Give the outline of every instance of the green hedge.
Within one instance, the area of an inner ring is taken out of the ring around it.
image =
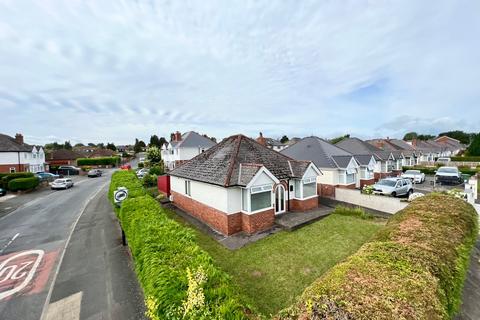
[[[478,216],[474,208],[465,202],[452,196],[440,194],[431,194],[415,200],[406,208],[392,217],[387,224],[372,241],[362,246],[359,251],[342,263],[334,267],[306,289],[297,303],[290,308],[281,312],[279,319],[451,319],[459,308],[463,284],[466,275],[471,250],[478,235]]]
[[[114,166],[118,164],[121,158],[117,157],[100,157],[98,158],[81,158],[77,159],[77,165],[80,166],[105,165],[110,165]]]
[[[414,167],[408,166],[404,166],[403,168],[402,166],[403,173],[404,171],[413,169],[415,170],[419,170],[423,173],[427,175],[435,175],[435,173],[438,169],[437,167],[433,167],[413,166]],[[480,172],[480,167],[475,168],[477,169],[472,169],[469,167],[460,166],[458,168],[461,173],[470,175],[474,175]]]
[[[8,182],[8,188],[10,191],[29,190],[33,189],[39,185],[39,179],[36,177],[30,177],[28,178],[17,178],[12,180]]]
[[[463,157],[451,157],[451,161],[462,162],[480,162],[480,156],[467,156]]]
[[[129,189],[129,197],[122,205],[121,209],[116,211],[127,239],[135,264],[135,270],[145,293],[148,316],[152,319],[246,319],[247,310],[240,301],[243,300],[236,292],[228,275],[214,266],[211,257],[197,245],[194,235],[192,231],[167,217],[162,208],[151,196],[145,194],[140,182],[132,171],[118,171],[113,174],[110,189],[110,199],[116,187],[123,186]],[[190,306],[192,310],[184,316],[186,306]],[[203,295],[204,299],[202,304],[202,299],[195,299]]]
[[[34,177],[34,174],[30,172],[19,172],[15,173],[9,173],[1,177],[0,186],[5,189],[9,189],[8,186],[10,181],[15,179],[22,178],[30,178]]]

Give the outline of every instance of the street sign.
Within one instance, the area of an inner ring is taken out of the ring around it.
[[[115,190],[114,193],[114,197],[115,203],[119,204],[125,200],[128,196],[128,189],[124,187],[120,187]]]

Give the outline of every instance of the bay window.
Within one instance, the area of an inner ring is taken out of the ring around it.
[[[267,209],[272,207],[272,195],[273,185],[265,185],[261,186],[256,186],[249,189],[242,189],[242,210],[248,212],[253,212],[262,210]]]
[[[301,180],[296,180],[298,179],[293,180],[293,181],[295,188],[294,198],[299,199],[304,199],[318,195],[317,194],[317,188],[316,177],[308,177],[310,178],[305,178]]]

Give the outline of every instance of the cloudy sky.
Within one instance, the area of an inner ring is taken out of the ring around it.
[[[452,129],[480,132],[480,1],[359,1],[271,1],[223,1],[192,1],[62,0],[52,1],[0,0],[0,132],[10,134],[22,132],[30,144],[57,141],[88,142],[113,141],[117,143],[131,143],[135,137],[146,139],[153,133],[166,136],[174,130],[194,130],[221,138],[236,133],[256,136],[260,130],[267,136],[277,137],[286,134],[290,136],[318,135],[326,138],[349,132],[359,137],[400,136],[411,130],[432,134]]]

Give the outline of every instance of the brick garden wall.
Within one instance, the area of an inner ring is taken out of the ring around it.
[[[250,215],[242,213],[242,227],[243,231],[249,234],[269,229],[273,226],[275,218],[274,210],[273,208],[265,211]]]
[[[360,182],[360,188],[362,188],[366,185],[373,185],[375,183],[375,179],[374,178],[372,179],[361,179]]]
[[[306,200],[291,199],[290,202],[290,208],[289,206],[290,211],[296,212],[300,211],[305,211],[313,209],[318,207],[319,199],[318,197],[314,197]]]

